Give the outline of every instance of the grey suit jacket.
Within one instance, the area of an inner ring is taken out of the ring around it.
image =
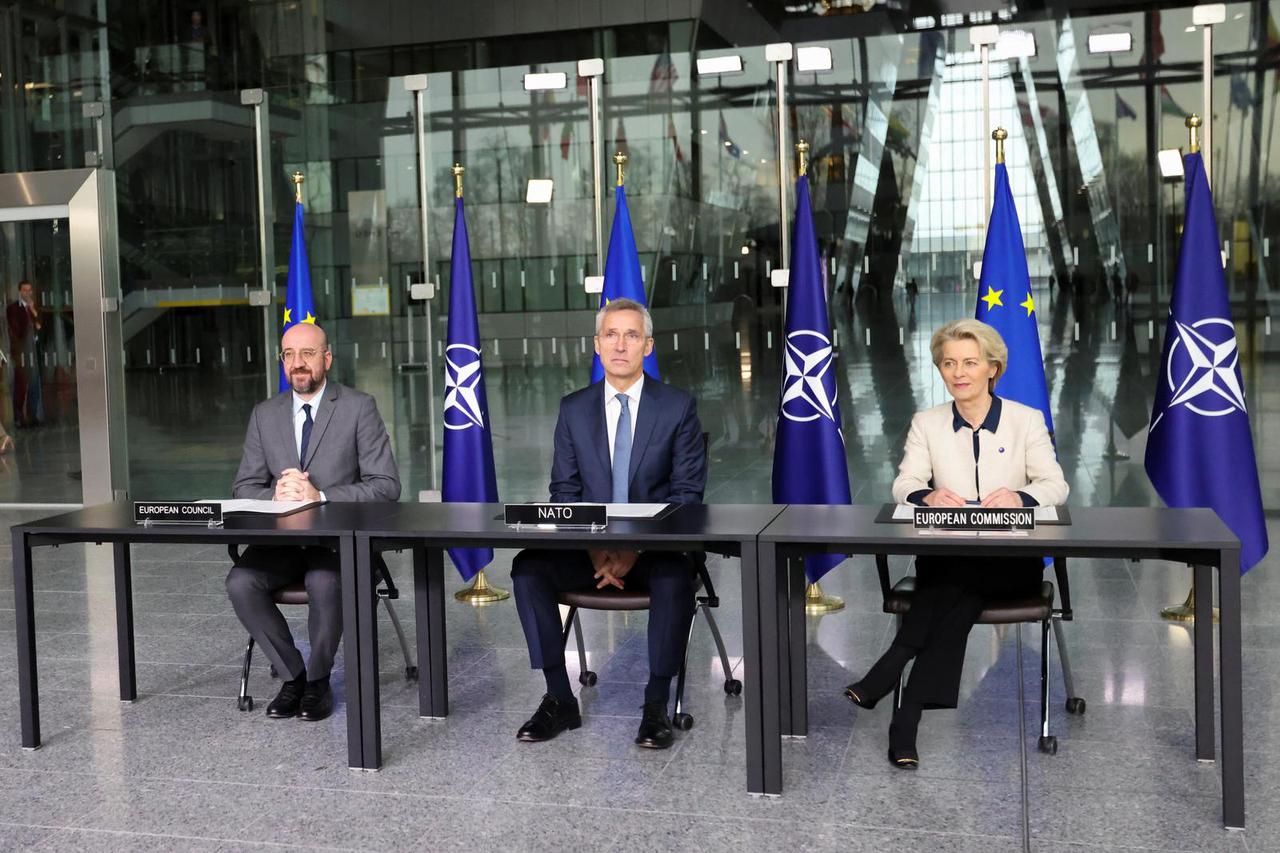
[[[309,473],[311,482],[330,501],[394,501],[399,498],[401,487],[386,428],[372,396],[328,380],[311,436],[305,465],[300,465],[295,437],[291,392],[284,392],[256,405],[252,412],[246,436],[242,460],[233,487],[233,497],[268,500],[273,498],[277,478],[284,469],[301,467]]]

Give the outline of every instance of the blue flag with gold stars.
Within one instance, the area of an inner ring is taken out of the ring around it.
[[[1186,212],[1148,435],[1144,467],[1159,496],[1171,507],[1211,507],[1241,541],[1240,568],[1245,573],[1265,556],[1269,545],[1240,363],[1240,355],[1223,268],[1213,203],[1200,152],[1184,156]]]
[[[295,214],[289,262],[286,295],[281,334],[297,323],[315,323],[314,306],[304,227],[304,207],[301,201],[295,203]],[[279,391],[289,391],[290,385],[281,364],[279,378]]]
[[[996,387],[997,395],[1042,411],[1049,434],[1054,433],[1033,297],[1021,230],[1005,164],[996,163],[994,197],[982,263],[976,318],[994,327],[1002,336],[1008,347],[1008,364]]]
[[[618,185],[615,189],[616,206],[605,266],[603,287],[599,303],[601,308],[613,299],[627,298],[647,306],[644,283],[624,187]],[[644,358],[643,367],[645,374],[655,379],[660,379],[656,350]],[[599,382],[604,379],[604,369],[597,353],[592,360],[591,383]]]

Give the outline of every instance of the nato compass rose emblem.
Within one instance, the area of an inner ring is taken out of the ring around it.
[[[1175,321],[1176,339],[1171,346],[1166,367],[1166,379],[1172,395],[1166,410],[1181,405],[1198,415],[1212,417],[1247,411],[1243,392],[1240,386],[1237,371],[1239,357],[1234,327],[1230,321],[1220,318],[1206,318],[1190,325]],[[1152,425],[1153,430],[1165,413],[1161,414]]]
[[[793,422],[810,422],[824,418],[835,423],[836,407],[836,393],[834,379],[832,375],[833,349],[830,339],[821,333],[809,330],[798,330],[787,336],[785,348],[785,374],[781,407],[782,415]]]
[[[478,394],[478,387],[481,377],[481,350],[475,347],[461,343],[448,345],[445,352],[446,368],[446,392],[444,406],[444,425],[448,430],[465,430],[474,427],[485,429]]]

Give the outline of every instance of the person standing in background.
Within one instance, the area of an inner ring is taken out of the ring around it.
[[[23,279],[18,285],[18,299],[6,307],[10,338],[10,353],[14,370],[13,403],[15,425],[19,427],[41,425],[44,419],[41,379],[38,358],[38,341],[43,326],[32,282]]]

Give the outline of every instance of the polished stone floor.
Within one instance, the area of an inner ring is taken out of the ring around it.
[[[745,795],[741,699],[725,697],[711,639],[702,626],[692,638],[690,707],[697,721],[670,752],[642,752],[632,745],[645,676],[644,615],[590,614],[583,618],[590,663],[600,683],[581,692],[586,725],[547,745],[519,745],[513,734],[540,696],[511,601],[483,609],[449,605],[452,715],[444,722],[421,719],[386,616],[381,629],[386,767],[379,773],[351,772],[346,765],[342,672],[336,674],[340,709],[324,724],[267,720],[260,711],[275,689],[260,656],[252,678],[259,710],[241,714],[234,701],[244,637],[224,597],[225,555],[219,548],[138,547],[134,553],[140,699],[118,702],[109,552],[72,545],[37,553],[36,599],[45,746],[34,753],[19,749],[7,528],[39,513],[0,511],[0,679],[0,720],[0,848],[230,850],[264,848],[485,850],[600,849],[1078,851],[1110,849],[1266,851],[1280,849],[1280,774],[1270,750],[1280,744],[1280,558],[1270,557],[1243,579],[1248,830],[1231,834],[1221,829],[1218,767],[1193,760],[1190,632],[1159,620],[1158,609],[1185,596],[1190,573],[1170,563],[1087,560],[1071,564],[1076,621],[1066,627],[1085,716],[1067,717],[1055,671],[1053,716],[1061,747],[1054,757],[1035,750],[1039,632],[978,627],[971,637],[960,709],[925,715],[918,773],[896,771],[884,759],[889,708],[862,712],[839,695],[878,655],[890,634],[869,560],[852,560],[829,575],[823,586],[849,602],[844,611],[809,621],[811,735],[784,743],[786,794],[776,800]],[[1077,504],[1143,505],[1155,500],[1142,468],[1142,431],[1124,432],[1149,404],[1152,367],[1144,313],[1053,304],[1041,319],[1061,453]],[[967,311],[958,297],[932,295],[918,305],[840,318],[842,402],[856,501],[882,501],[911,412],[942,399],[928,362],[927,333],[937,321]],[[731,330],[664,362],[669,378],[696,390],[713,449],[709,501],[766,501],[777,361],[760,323],[736,351]],[[199,394],[178,378],[130,375],[130,424],[136,494],[218,493],[234,470],[249,392],[228,382],[225,395]],[[494,368],[488,381],[504,499],[543,495],[556,396],[575,385],[584,365],[563,359]],[[1280,509],[1280,458],[1267,439],[1280,402],[1280,384],[1261,380],[1269,340],[1260,333],[1244,364],[1268,509]],[[8,464],[32,482],[74,473],[74,430],[55,426],[19,433],[19,452]],[[427,484],[405,395],[397,391],[387,414],[411,497]],[[711,561],[722,601],[717,617],[741,678],[740,590],[734,561]],[[405,597],[398,611],[412,632],[412,592],[403,555],[390,561]],[[505,587],[511,552],[499,552],[492,579]],[[66,492],[61,479],[27,499],[54,500]],[[1130,460],[1108,460],[1109,438]],[[300,610],[290,621],[305,634]]]

